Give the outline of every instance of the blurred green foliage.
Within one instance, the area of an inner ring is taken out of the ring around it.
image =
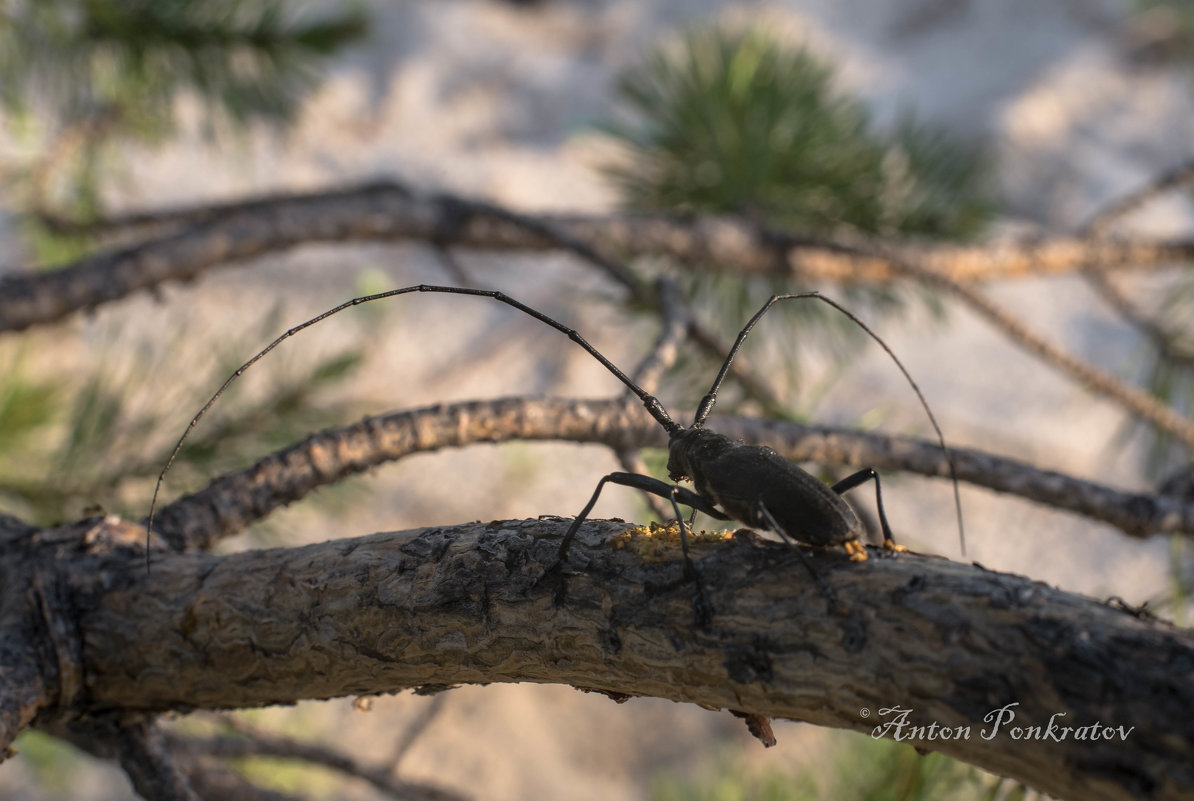
[[[814,776],[771,768],[762,772],[748,771],[734,761],[727,761],[702,775],[683,778],[661,777],[656,783],[651,796],[652,801],[817,801],[828,797],[845,801],[963,801],[1020,801],[1041,796],[1022,785],[992,776],[941,754],[920,755],[912,746],[885,739],[875,740],[859,737],[835,738],[836,744],[826,763],[828,769]]]
[[[33,728],[24,728],[17,737],[13,745],[21,761],[30,772],[42,790],[53,797],[68,798],[76,775],[79,754],[73,747],[62,740]]]
[[[835,87],[832,66],[806,49],[786,46],[759,29],[734,33],[715,28],[692,31],[672,47],[658,48],[616,86],[624,117],[603,126],[621,146],[622,157],[604,169],[631,211],[737,215],[770,228],[828,237],[843,234],[969,239],[983,232],[997,209],[990,192],[991,160],[977,145],[964,144],[906,114],[888,131],[880,131],[861,102]],[[766,350],[757,340],[777,337],[761,333],[752,340],[750,358],[785,385],[796,386],[802,356],[817,352],[845,365],[865,339],[861,331],[824,305],[810,302],[774,312],[787,321],[782,346]],[[704,318],[717,320],[727,339],[770,294],[803,290],[786,276],[747,280],[732,272],[691,271],[679,268],[685,293]],[[904,310],[910,291],[936,316],[942,308],[928,292],[890,284],[835,288],[834,296],[868,319]],[[689,388],[687,404],[703,393],[709,362],[681,360],[673,383]],[[726,404],[733,403],[734,390],[728,387]]]
[[[1153,42],[1154,47],[1160,45],[1163,51],[1157,54],[1175,60],[1179,58],[1186,61],[1194,60],[1194,49],[1190,46],[1194,38],[1194,4],[1186,0],[1135,0],[1133,10],[1137,18],[1150,18],[1154,28],[1153,34],[1162,40]]]
[[[980,234],[995,209],[986,189],[990,164],[979,148],[963,145],[905,115],[890,133],[878,133],[862,103],[835,88],[831,65],[805,49],[786,47],[758,29],[734,34],[716,28],[690,32],[676,48],[657,49],[639,68],[625,74],[618,84],[618,96],[631,118],[605,126],[625,148],[627,160],[606,167],[628,207],[636,210],[738,214],[772,227],[827,235],[848,230],[880,235],[910,235],[958,239]]]
[[[153,482],[173,447],[172,436],[181,431],[180,413],[198,407],[198,398],[216,386],[244,360],[247,340],[255,342],[277,335],[277,315],[269,315],[251,332],[222,341],[205,340],[203,348],[218,353],[210,367],[182,382],[169,365],[203,360],[194,347],[184,349],[185,332],[177,332],[175,341],[154,358],[122,359],[118,343],[102,343],[92,352],[90,370],[47,370],[15,348],[0,348],[0,509],[40,525],[81,517],[98,509],[138,520],[146,511]],[[255,386],[231,393],[194,432],[181,453],[170,484],[195,489],[204,480],[241,467],[320,428],[343,423],[357,410],[350,403],[331,397],[335,389],[353,376],[365,359],[362,347],[351,347],[311,359],[277,358],[264,365]]]
[[[28,209],[27,239],[42,266],[74,260],[102,242],[99,238],[58,230],[54,217],[81,224],[102,216],[104,190],[120,177],[114,158],[121,143],[161,144],[178,131],[182,98],[198,101],[206,134],[232,133],[258,122],[282,128],[294,119],[302,100],[317,86],[328,58],[367,33],[368,19],[359,3],[313,15],[310,5],[271,0],[0,0],[0,99],[10,131],[30,152],[22,201]],[[244,358],[247,344],[277,334],[277,310],[241,339],[192,336],[197,344],[186,347],[182,324],[166,347],[154,350],[123,335],[137,326],[104,329],[107,333],[80,345],[87,355],[81,365],[61,366],[43,350],[36,356],[6,342],[0,349],[0,508],[40,524],[79,517],[97,507],[136,519],[145,513],[152,484],[178,432],[178,409],[189,409],[208,386],[217,386]],[[328,400],[329,391],[349,378],[362,363],[363,349],[352,347],[310,361],[271,359],[269,378],[222,404],[182,451],[174,480],[189,484],[241,466],[318,428],[345,421],[347,403]],[[205,364],[213,352],[218,356],[210,372],[194,367],[183,381],[170,364]]]
[[[355,3],[317,18],[293,9],[297,4],[273,0],[0,0],[0,99],[10,123],[37,152],[27,180],[31,204],[38,211],[60,210],[76,221],[92,219],[102,212],[101,192],[121,142],[160,143],[176,131],[180,97],[189,96],[200,102],[207,132],[239,130],[256,121],[282,126],[292,120],[303,98],[317,85],[328,57],[367,34],[368,20],[361,6]]]

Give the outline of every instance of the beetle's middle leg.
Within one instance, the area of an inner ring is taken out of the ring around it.
[[[714,611],[709,601],[699,574],[689,554],[688,547],[686,525],[679,507],[679,499],[686,495],[696,497],[704,506],[701,511],[712,510],[714,518],[730,519],[705,502],[703,498],[677,485],[671,485],[668,497],[671,501],[680,531],[680,541],[684,559],[686,576],[694,582],[694,609],[698,627],[708,630]],[[694,516],[697,509],[694,505]]]
[[[872,468],[865,468],[832,485],[832,489],[840,495],[859,486],[869,480],[875,480],[876,500],[880,524],[884,538],[883,547],[896,551],[907,551],[905,547],[895,543],[893,533],[886,516],[882,500],[880,475]],[[865,552],[855,540],[854,542],[845,544],[853,559],[859,552],[865,560]],[[856,546],[852,550],[851,545]]]

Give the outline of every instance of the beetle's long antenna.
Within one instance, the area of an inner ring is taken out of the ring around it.
[[[934,429],[948,465],[953,486],[957,522],[962,553],[965,554],[965,539],[959,487],[954,461],[946,445],[942,431],[925,398],[919,387],[901,361],[884,341],[858,317],[840,304],[816,291],[776,295],[770,298],[746,324],[738,335],[709,391],[702,400],[695,415],[693,427],[698,428],[704,424],[716,401],[716,395],[728,372],[732,361],[752,329],[774,304],[782,300],[812,298],[826,303],[849,318],[871,337],[892,359],[916,394]]]
[[[657,398],[648,393],[602,354],[575,330],[499,291],[422,284],[351,299],[286,331],[233,372],[190,421],[157,478],[147,519],[146,561],[147,569],[149,564],[149,539],[156,511],[157,499],[166,474],[171,469],[191,431],[237,378],[287,339],[339,312],[369,302],[415,292],[426,292],[475,296],[491,298],[510,306],[562,332],[596,359],[642,400],[648,412],[670,433],[682,427],[675,423]]]

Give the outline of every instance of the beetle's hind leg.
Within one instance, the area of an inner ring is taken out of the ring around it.
[[[758,504],[758,511],[770,529],[791,545],[801,560],[804,566],[827,600],[830,614],[836,616],[838,607],[836,594],[822,576],[805,553],[802,546],[789,534],[782,528],[761,500]]]
[[[876,492],[876,500],[880,524],[884,538],[883,547],[889,550],[900,552],[908,550],[903,546],[897,544],[886,516],[882,500],[880,475],[874,469],[867,467],[843,479],[832,486],[833,491],[840,495],[870,480],[874,479]],[[854,541],[845,544],[846,549],[851,555],[851,559],[855,561],[862,561],[866,559],[866,553],[860,543]]]

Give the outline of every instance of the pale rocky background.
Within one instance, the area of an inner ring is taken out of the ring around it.
[[[1102,204],[1194,154],[1194,86],[1188,69],[1133,62],[1124,3],[1052,0],[833,0],[781,3],[558,1],[527,11],[496,2],[376,2],[374,39],[341,58],[293,131],[284,139],[262,132],[239,142],[210,143],[196,129],[162,151],[128,153],[128,174],[112,201],[121,209],[192,203],[281,190],[308,190],[381,176],[481,197],[529,211],[603,211],[616,199],[595,168],[608,148],[592,125],[611,111],[611,79],[650,45],[690,24],[759,20],[794,42],[804,42],[837,61],[842,85],[865,98],[881,121],[905,109],[996,149],[1007,232],[1060,231],[1077,226]],[[520,685],[454,689],[439,716],[401,765],[404,778],[433,780],[482,799],[646,799],[655,776],[711,768],[737,757],[737,769],[823,770],[828,748],[849,738],[796,724],[778,724],[779,747],[764,751],[729,714],[641,699],[622,705],[568,688]],[[977,447],[1127,488],[1143,486],[1134,454],[1116,452],[1121,414],[1025,355],[963,309],[952,308],[947,325],[910,321],[883,332],[925,390],[952,445]],[[527,393],[594,395],[618,391],[617,383],[556,333],[480,301],[412,296],[381,310],[368,381],[353,391],[376,412],[467,398]],[[295,323],[355,294],[361,272],[380,272],[392,286],[450,279],[431,251],[419,246],[319,247],[212,274],[194,286],[167,286],[161,298],[135,297],[30,339],[34,346],[57,347],[65,360],[91,358],[84,343],[128,345],[129,358],[142,358],[181,328],[263,341],[261,313],[284,299],[283,321]],[[287,510],[274,522],[293,542],[479,519],[576,513],[614,458],[599,448],[515,444],[420,456],[375,471],[372,497],[354,493],[340,513]],[[1143,601],[1166,587],[1167,542],[1134,542],[1099,524],[963,487],[970,559],[1094,596]],[[601,280],[566,257],[488,258],[464,255],[461,260],[475,283],[496,286],[577,326],[618,363],[632,364],[650,331],[622,329],[610,308],[580,300]],[[1138,346],[1080,281],[1064,278],[1019,281],[989,288],[995,298],[1086,359],[1112,371],[1127,368]],[[405,696],[377,700],[372,713],[356,713],[348,700],[263,712],[258,721],[344,746],[362,758],[384,759],[403,726],[429,699]],[[878,408],[886,430],[924,433],[921,411],[888,362],[868,354],[817,410],[819,420],[850,423]],[[887,494],[890,518],[913,546],[959,559],[948,484],[892,478]],[[133,797],[121,773],[84,759],[60,785],[43,783],[21,757],[0,767],[0,799],[123,799]],[[185,383],[212,355],[195,346],[160,378],[178,409],[171,441],[213,388]],[[1192,219],[1188,202],[1170,197],[1135,221],[1150,231],[1185,231]],[[319,329],[283,360],[311,349],[333,349],[367,323],[342,320]],[[608,491],[596,515],[639,516],[635,496]],[[373,798],[362,783],[315,785],[322,797]],[[453,370],[453,362],[475,346],[488,348],[484,369]]]

